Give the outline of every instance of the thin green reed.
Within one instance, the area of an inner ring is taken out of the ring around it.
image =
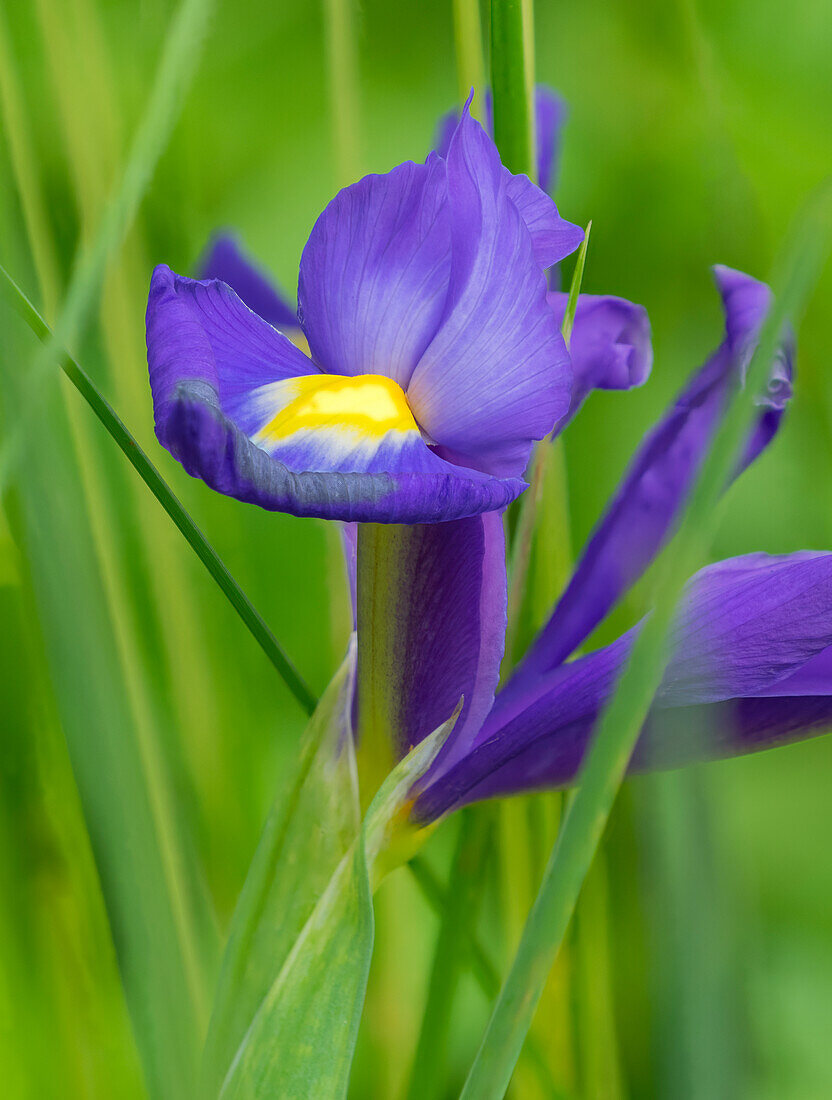
[[[89,377],[76,361],[64,353],[60,359],[60,366],[179,530],[236,611],[301,706],[311,715],[317,700],[259,613],[234,579],[217,553],[148,457]],[[0,292],[41,341],[48,341],[52,335],[44,320],[5,270],[0,265]]]
[[[29,385],[36,387],[44,374],[55,364],[64,348],[72,345],[84,329],[102,281],[106,264],[121,243],[134,218],[161,155],[167,145],[195,71],[215,0],[182,0],[165,37],[163,50],[146,109],[136,132],[121,176],[96,231],[88,245],[81,250],[73,270],[63,303],[57,315],[53,331],[33,361]],[[6,476],[24,435],[25,423],[19,423],[15,434],[3,449],[0,479]],[[33,408],[22,410],[24,418],[33,414]],[[31,396],[31,407],[35,404],[35,392]]]
[[[579,778],[580,784],[555,845],[536,901],[530,914],[513,964],[505,981],[461,1095],[462,1100],[499,1100],[505,1093],[548,974],[562,942],[584,880],[602,836],[613,803],[669,658],[673,617],[686,580],[704,562],[719,520],[719,502],[755,413],[753,403],[739,400],[736,388],[691,493],[676,536],[661,556],[655,608],[638,636],[613,696],[602,716]],[[773,280],[775,296],[747,373],[746,385],[759,389],[788,319],[799,316],[819,278],[832,236],[832,185],[827,185],[801,218]]]

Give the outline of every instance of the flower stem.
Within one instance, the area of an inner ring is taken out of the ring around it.
[[[60,359],[61,368],[167,513],[225,595],[301,706],[311,715],[317,703],[314,696],[275,637],[211,545],[141,447],[80,365],[66,353]],[[50,328],[4,268],[0,267],[0,292],[44,344],[49,344],[53,338]]]
[[[329,80],[330,112],[337,187],[343,187],[355,181],[360,173],[359,103],[357,73],[357,54],[353,14],[354,0],[324,0],[324,20]]]
[[[494,120],[494,138],[504,164],[515,174],[524,173],[535,180],[533,19],[532,0],[491,0],[491,80]]]
[[[548,975],[564,937],[585,878],[605,828],[615,798],[669,658],[669,640],[676,607],[687,578],[703,564],[719,520],[718,504],[756,410],[752,402],[736,400],[738,388],[732,397],[692,491],[678,533],[662,554],[655,609],[639,635],[610,702],[602,715],[580,773],[578,789],[559,834],[509,974],[504,983],[461,1095],[461,1100],[499,1100],[504,1096]],[[756,388],[771,363],[787,320],[801,311],[820,275],[832,235],[832,185],[826,186],[789,237],[790,244],[774,286],[776,293],[747,373],[746,385]]]
[[[473,88],[475,92],[470,111],[474,117],[481,118],[481,109],[486,77],[482,45],[482,31],[480,19],[479,0],[453,0],[453,10],[456,62],[460,103],[464,103]]]

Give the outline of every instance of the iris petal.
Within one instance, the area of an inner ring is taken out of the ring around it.
[[[679,397],[645,439],[584,550],[572,578],[557,607],[510,684],[530,678],[559,664],[580,644],[649,565],[672,530],[693,479],[709,445],[734,378],[744,370],[765,313],[768,292],[764,285],[740,273],[732,273],[734,288],[744,292],[724,295],[727,336],[718,350],[693,377]],[[782,415],[780,376],[792,369],[779,352],[771,371],[776,396],[771,397],[772,382],[748,442],[742,469],[771,438]],[[748,309],[749,295],[758,303],[758,308]]]
[[[673,653],[632,763],[635,769],[668,766],[763,748],[820,731],[832,722],[832,553],[805,552],[781,556],[755,554],[720,562],[701,571],[691,582],[676,621],[672,642]],[[430,819],[463,802],[528,789],[572,783],[599,715],[609,699],[633,643],[634,629],[612,644],[525,684],[523,697],[501,695],[467,757],[427,787],[416,809],[420,817]]]
[[[505,546],[501,515],[493,513],[448,523],[400,527],[374,532],[361,528],[358,580],[358,730],[365,730],[371,720],[384,738],[392,738],[395,754],[401,755],[433,730],[438,714],[451,712],[464,695],[464,706],[453,732],[433,766],[434,772],[450,766],[468,751],[492,704],[499,675],[506,627],[506,585]],[[369,609],[365,619],[361,609]]]
[[[337,194],[317,220],[300,260],[299,311],[313,357],[325,372],[344,374],[384,373],[406,388],[414,367],[435,333],[446,300],[450,262],[444,163],[434,155],[423,165],[406,162],[385,175],[368,176]]]
[[[446,462],[431,450],[410,421],[374,419],[379,410],[378,393],[368,395],[366,379],[325,377],[287,338],[249,310],[229,288],[220,282],[200,282],[175,276],[166,266],[154,271],[147,313],[148,358],[158,438],[193,476],[200,477],[216,490],[270,510],[334,519],[408,523],[445,521],[504,507],[525,488],[520,479],[499,480]],[[285,427],[293,429],[272,439],[261,434],[294,401],[327,387],[348,387],[317,418],[296,404]],[[395,383],[383,377],[369,386],[395,387]],[[410,412],[399,389],[400,417]]]
[[[649,319],[645,308],[618,297],[581,294],[578,299],[569,347],[573,373],[572,393],[568,414],[559,424],[559,431],[573,418],[592,389],[626,390],[643,385],[649,376],[652,365],[652,350]],[[559,327],[563,325],[569,294],[552,291],[547,297]]]
[[[500,476],[517,476],[525,469],[533,440],[544,437],[568,407],[571,378],[567,352],[546,300],[545,278],[534,257],[531,237],[507,191],[507,178],[493,143],[466,111],[451,143],[447,162],[449,207],[451,212],[452,264],[447,304],[438,332],[422,357],[407,388],[409,402],[421,427],[439,444],[459,460]]]
[[[240,298],[244,304],[270,324],[282,330],[298,328],[298,322],[295,308],[287,297],[278,292],[270,278],[243,252],[234,236],[228,233],[220,233],[213,238],[200,265],[200,279],[205,280],[218,279],[230,286]]]

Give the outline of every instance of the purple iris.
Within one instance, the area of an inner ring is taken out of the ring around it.
[[[521,492],[532,443],[565,426],[593,388],[626,389],[645,381],[652,361],[645,310],[617,298],[580,297],[568,356],[559,332],[565,296],[548,293],[544,271],[574,249],[582,237],[539,188],[503,168],[491,139],[464,111],[443,154],[367,178],[339,193],[318,219],[301,259],[298,320],[231,242],[221,238],[207,263],[227,281],[185,279],[160,266],[154,273],[148,307],[148,355],[158,438],[191,472],[222,493],[275,510],[362,523],[358,537],[358,730],[370,710],[399,754],[441,725],[464,695],[464,708],[450,738],[420,785],[414,814],[425,822],[476,798],[572,783],[593,729],[630,648],[632,631],[604,649],[565,663],[650,563],[669,535],[731,391],[743,377],[770,300],[766,286],[734,270],[715,269],[727,320],[724,340],[642,444],[544,630],[495,699],[506,626],[506,564],[501,510]],[[677,620],[673,654],[633,763],[638,768],[748,750],[819,731],[832,717],[832,554],[807,553],[778,557],[755,555],[719,563],[696,575]],[[738,474],[774,436],[791,393],[792,347],[786,345],[771,368],[767,393],[747,395],[759,409]],[[372,583],[377,616],[362,624],[362,587]]]
[[[526,178],[504,170],[492,141],[465,111],[445,158],[432,153],[424,164],[405,163],[384,176],[369,176],[338,194],[316,222],[300,262],[298,320],[309,346],[309,355],[247,308],[226,284],[181,278],[162,265],[154,271],[147,314],[149,363],[158,437],[190,472],[220,491],[271,509],[345,520],[416,523],[455,519],[504,507],[520,493],[532,443],[548,434],[570,406],[571,364],[546,294],[545,269],[577,248],[582,231],[561,218],[553,202]]]

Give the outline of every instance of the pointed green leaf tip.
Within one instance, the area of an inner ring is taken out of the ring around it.
[[[449,719],[402,760],[382,784],[351,844],[346,846],[357,803],[348,717],[354,662],[352,651],[325,695],[310,726],[304,760],[292,790],[267,826],[243,894],[231,941],[207,1049],[209,1085],[205,1095],[217,1096],[217,1068],[226,1059],[232,1038],[240,1042],[218,1094],[222,1100],[264,1100],[268,1097],[345,1097],[372,955],[374,929],[372,894],[394,823],[406,808],[412,786],[428,767],[454,726],[461,704]],[[234,1001],[242,994],[247,1012],[241,1012]],[[219,1058],[211,1049],[213,1041],[222,1045]],[[338,802],[347,795],[349,813]],[[327,883],[322,882],[324,868],[330,873]]]

